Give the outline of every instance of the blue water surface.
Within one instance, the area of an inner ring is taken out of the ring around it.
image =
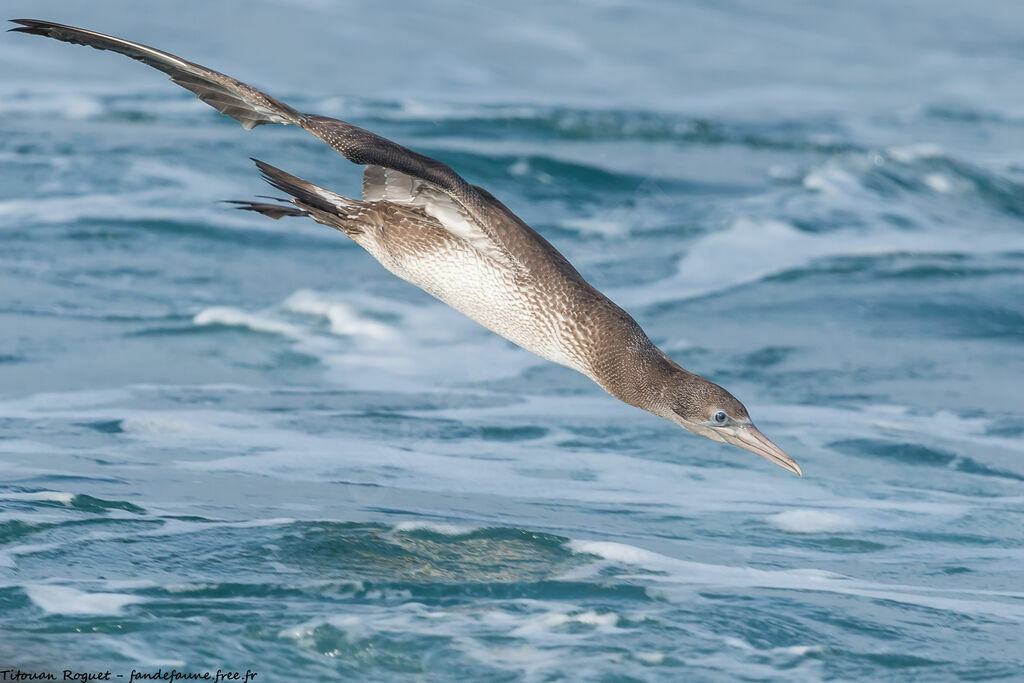
[[[629,310],[660,346],[686,367],[726,386],[744,402],[762,429],[805,467],[802,480],[745,451],[701,439],[611,398],[584,377],[528,354],[390,275],[344,236],[309,221],[271,221],[217,202],[268,193],[248,158],[255,156],[341,193],[358,196],[360,170],[302,131],[269,125],[247,133],[153,71],[123,57],[18,34],[0,35],[0,666],[28,671],[258,671],[256,682],[303,680],[1014,680],[1024,668],[1024,9],[1019,2],[660,2],[625,0],[508,3],[273,0],[167,2],[11,0],[5,13],[76,24],[150,43],[262,87],[302,110],[341,117],[441,159],[496,195],[564,252],[588,279]]]

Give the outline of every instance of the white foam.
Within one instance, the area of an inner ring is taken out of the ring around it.
[[[159,588],[160,584],[153,580],[149,579],[118,579],[103,581],[102,585],[104,589],[116,591],[125,590],[139,590],[144,589]]]
[[[396,120],[440,120],[466,120],[482,118],[530,118],[536,116],[538,109],[528,106],[495,106],[491,105],[481,106],[464,102],[454,103],[407,98],[400,101],[398,108],[379,109],[374,112],[376,116]]]
[[[0,99],[0,115],[12,114],[40,116],[56,116],[74,120],[80,120],[90,118],[103,113],[104,107],[97,97],[80,93],[61,94],[53,92],[47,93],[23,93],[17,96],[6,95]]]
[[[228,307],[210,307],[200,311],[192,320],[197,325],[219,325],[243,327],[256,331],[277,334],[292,338],[300,338],[305,335],[299,327],[263,314],[246,312],[236,308]]]
[[[725,229],[702,236],[694,241],[679,262],[676,274],[658,282],[633,289],[619,290],[612,298],[627,304],[645,305],[667,300],[680,300],[709,294],[760,281],[769,276],[808,266],[820,259],[850,256],[941,253],[999,254],[1007,249],[1007,236],[997,233],[974,234],[969,241],[949,230],[905,231],[874,229],[852,229],[823,233],[803,232],[788,223],[774,219],[760,220],[741,218]]]
[[[146,181],[152,189],[121,193],[79,195],[77,187],[61,187],[44,197],[20,198],[0,201],[0,218],[43,225],[68,224],[87,219],[99,220],[192,222],[220,227],[268,233],[280,232],[282,228],[271,221],[255,221],[239,212],[225,211],[215,203],[221,197],[240,193],[239,185],[226,181],[222,175],[201,172],[192,167],[145,158],[133,161],[125,173],[139,182]],[[188,205],[181,205],[181,196],[191,196],[195,201]],[[331,237],[314,231],[312,240]]]
[[[23,590],[36,606],[48,613],[70,615],[114,615],[121,614],[127,605],[143,602],[143,598],[126,594],[114,593],[87,593],[70,587],[48,584],[22,586]]]
[[[406,600],[400,603],[349,605],[344,613],[314,619],[279,630],[278,637],[294,640],[298,646],[311,649],[317,647],[316,631],[324,626],[330,626],[343,632],[348,641],[353,642],[370,639],[378,634],[416,634],[449,639],[452,647],[489,666],[520,673],[529,679],[539,674],[558,671],[564,663],[564,649],[552,646],[574,647],[588,644],[618,632],[619,615],[583,609],[571,603],[525,599],[515,599],[508,601],[487,601],[478,605],[430,606]],[[622,660],[618,653],[595,653],[587,662],[597,670],[614,660]],[[496,638],[502,641],[500,645],[493,644]]]
[[[768,517],[768,521],[784,531],[796,533],[820,533],[853,531],[859,526],[851,517],[817,509],[795,509],[781,512]]]
[[[794,657],[804,657],[813,654],[822,654],[828,651],[827,647],[820,645],[796,645],[777,648],[772,649],[775,651],[790,655]]]
[[[204,583],[184,583],[180,584],[169,584],[162,586],[163,591],[170,593],[189,593],[214,590],[218,588],[220,584]]]
[[[598,614],[592,611],[588,611],[581,614],[571,616],[569,620],[584,624],[602,627],[608,627],[617,625],[620,619],[619,615],[611,613]]]
[[[824,579],[843,579],[842,575],[816,570],[787,570],[771,571],[742,567],[731,567],[705,564],[681,560],[623,543],[604,541],[570,540],[568,548],[576,553],[594,555],[614,563],[634,565],[661,574],[663,579],[685,581],[696,583],[706,582],[715,585],[735,585],[773,587],[808,588],[814,583]]]
[[[82,422],[119,419],[126,436],[166,448],[191,448],[200,443],[203,455],[180,458],[167,466],[202,472],[239,471],[248,475],[295,481],[372,483],[391,488],[450,493],[457,491],[524,499],[556,498],[574,503],[657,504],[669,514],[709,516],[725,513],[792,527],[809,521],[793,515],[769,518],[788,509],[818,509],[846,517],[858,529],[902,529],[926,527],[963,517],[979,504],[975,498],[885,496],[836,499],[826,480],[773,480],[772,495],[767,496],[763,478],[770,475],[770,464],[726,447],[681,439],[679,459],[663,462],[612,452],[595,453],[588,449],[559,449],[558,473],[586,472],[586,477],[537,478],[536,472],[551,469],[551,447],[568,437],[549,416],[565,412],[564,397],[540,396],[516,401],[487,401],[477,408],[470,403],[454,409],[407,411],[408,417],[447,418],[474,425],[530,422],[551,427],[546,437],[528,442],[488,442],[485,458],[476,440],[420,441],[401,431],[381,437],[352,438],[341,420],[336,431],[320,434],[305,433],[265,413],[239,413],[201,409],[142,410],[119,406],[91,407],[70,397],[54,402],[75,407],[56,411],[35,397],[3,403],[4,413],[36,419],[42,416]],[[825,453],[828,441],[874,434],[883,437],[897,427],[918,443],[933,439],[955,443],[972,440],[994,451],[1002,446],[1016,453],[1024,447],[1017,439],[987,435],[992,421],[977,417],[963,418],[944,412],[929,414],[899,406],[874,405],[856,410],[823,406],[760,406],[759,414],[779,441],[803,443],[807,451]],[[573,398],[572,415],[581,425],[631,419],[629,408],[595,395]],[[127,406],[131,397],[167,389],[134,389],[122,392]],[[747,467],[743,469],[715,470],[715,459]],[[699,453],[703,461],[697,466],[689,456]],[[32,446],[26,453],[52,452]],[[636,416],[657,426],[657,418]],[[102,405],[110,397],[96,394]]]
[[[102,638],[103,645],[120,654],[126,659],[152,667],[186,667],[186,662],[181,659],[171,659],[158,656],[152,653],[154,646],[154,642],[144,642],[143,639],[136,638],[120,633],[115,636],[107,636]],[[167,647],[156,646],[161,650]]]
[[[325,317],[328,321],[332,333],[341,336],[362,336],[377,340],[386,341],[394,339],[396,335],[393,329],[382,323],[361,316],[351,307],[325,294],[309,290],[299,290],[287,298],[282,305],[284,309],[292,312]]]
[[[64,411],[79,408],[94,407],[98,405],[105,405],[129,399],[133,396],[127,389],[108,389],[104,390],[87,390],[71,392],[42,392],[19,398],[0,401],[0,411],[7,417],[28,417],[33,415]],[[10,442],[5,442],[5,451],[8,447]]]
[[[58,502],[67,506],[71,505],[76,495],[72,493],[55,491],[38,491],[34,492],[0,492],[0,500],[9,500]]]
[[[570,624],[578,624],[593,627],[595,631],[607,633],[618,630],[616,626],[620,619],[619,615],[611,612],[600,614],[592,610],[578,611],[564,611],[552,610],[530,618],[509,632],[511,636],[541,640],[549,640],[557,633],[562,633],[558,629]]]
[[[519,159],[508,167],[508,172],[514,176],[526,176],[530,171],[530,166],[528,160],[524,159]]]
[[[478,527],[474,527],[450,524],[411,520],[398,523],[393,527],[396,532],[405,532],[423,530],[443,535],[452,536],[459,536],[472,533],[478,529]]]
[[[541,676],[542,672],[557,672],[562,671],[565,663],[563,654],[550,647],[536,647],[529,645],[521,645],[512,647],[504,646],[481,647],[468,649],[468,654],[488,666],[497,666],[504,669],[522,672],[523,680],[531,681],[540,680],[556,680],[555,676]]]
[[[195,317],[195,323],[234,325],[280,334],[290,340],[296,351],[316,358],[328,368],[328,379],[348,387],[380,388],[384,374],[390,390],[416,391],[437,388],[439,382],[449,385],[515,375],[525,367],[543,361],[512,347],[455,311],[439,303],[381,298],[353,292],[339,293],[299,290],[274,307],[254,312],[219,306],[204,310]],[[314,316],[328,320],[330,330],[324,331],[318,321],[298,321],[295,316]],[[446,345],[446,353],[438,354],[435,346]]]
[[[166,443],[171,439],[177,439],[183,442],[190,442],[200,439],[211,448],[223,447],[230,449],[238,434],[247,429],[257,429],[261,426],[260,422],[242,415],[225,411],[201,410],[162,411],[144,411],[121,409],[111,414],[102,416],[111,419],[120,419],[120,426],[123,432],[134,438],[143,439]]]
[[[854,409],[838,408],[822,405],[768,405],[758,411],[769,419],[784,420],[800,432],[800,438],[810,443],[823,444],[841,437],[864,436],[866,426],[871,433],[883,436],[900,435],[902,439],[912,435],[920,435],[919,443],[927,443],[933,440],[949,443],[966,442],[1024,453],[1024,440],[989,435],[990,428],[996,424],[993,420],[982,417],[964,417],[947,410],[941,410],[929,413],[902,406],[878,403],[864,406]],[[829,434],[823,436],[818,427],[822,424],[830,424]]]
[[[298,625],[281,629],[278,633],[278,638],[287,638],[313,645],[312,637],[316,629],[327,624],[350,633],[359,638],[365,630],[360,628],[362,622],[357,615],[339,615],[328,618],[316,618]]]
[[[144,434],[165,435],[169,434],[188,435],[202,435],[208,432],[202,424],[177,417],[171,417],[156,414],[125,418],[120,421],[120,426],[123,432],[135,434]]]
[[[899,162],[908,164],[921,159],[929,159],[945,156],[945,150],[938,145],[929,143],[919,143],[917,144],[889,148],[886,152],[889,157]]]
[[[665,658],[664,654],[656,652],[641,651],[633,653],[633,657],[649,665],[659,665],[663,663]]]
[[[23,555],[28,555],[55,549],[60,547],[60,543],[41,543],[39,544],[25,544],[8,547],[0,550],[0,566],[11,567],[16,567],[16,557]]]
[[[813,170],[803,178],[803,186],[807,189],[816,191],[831,195],[839,195],[852,194],[858,192],[860,188],[859,181],[854,175],[834,164],[830,164]]]
[[[949,178],[943,174],[939,173],[931,173],[923,176],[923,182],[931,189],[936,192],[946,194],[951,192],[953,188],[953,184]]]
[[[705,564],[677,559],[617,542],[572,540],[568,547],[575,552],[599,556],[608,561],[638,566],[650,572],[629,578],[662,586],[656,593],[673,600],[677,594],[671,587],[697,585],[738,588],[768,588],[827,592],[880,599],[965,614],[984,614],[1024,623],[1024,593],[970,589],[961,590],[878,583],[857,580],[837,573],[813,569],[765,570],[755,568]],[[571,578],[601,568],[593,567],[566,574],[564,578]],[[692,600],[691,591],[682,591],[681,599]]]
[[[569,543],[570,549],[578,553],[596,555],[608,560],[638,565],[651,566],[660,564],[665,560],[665,556],[630,545],[615,542],[593,541],[582,541],[574,540]]]

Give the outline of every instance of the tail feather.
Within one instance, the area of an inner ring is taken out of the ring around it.
[[[225,203],[232,204],[239,210],[244,210],[257,212],[276,220],[286,216],[294,216],[301,217],[310,216],[309,212],[290,205],[273,204],[265,202],[260,202],[237,200],[225,200]]]
[[[289,201],[295,208],[260,202],[230,202],[237,205],[238,209],[255,211],[276,219],[285,216],[308,216],[319,222],[344,232],[350,236],[362,233],[363,229],[359,225],[372,218],[373,212],[365,202],[344,197],[336,194],[257,159],[252,159],[267,182],[294,198]]]
[[[254,158],[252,160],[259,169],[264,179],[274,187],[290,195],[303,204],[330,213],[338,213],[343,215],[351,210],[356,209],[362,202],[343,197]]]

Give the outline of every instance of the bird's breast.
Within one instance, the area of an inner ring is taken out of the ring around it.
[[[377,240],[363,245],[382,265],[397,276],[413,284],[492,331],[545,359],[591,375],[587,315],[578,293],[579,285],[556,274],[548,274],[542,277],[510,268],[483,255],[460,239],[424,234],[417,239]]]

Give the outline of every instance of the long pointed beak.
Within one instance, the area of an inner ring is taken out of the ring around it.
[[[802,471],[798,463],[767,438],[753,424],[740,425],[733,433],[720,432],[725,441],[754,453],[802,477]]]

